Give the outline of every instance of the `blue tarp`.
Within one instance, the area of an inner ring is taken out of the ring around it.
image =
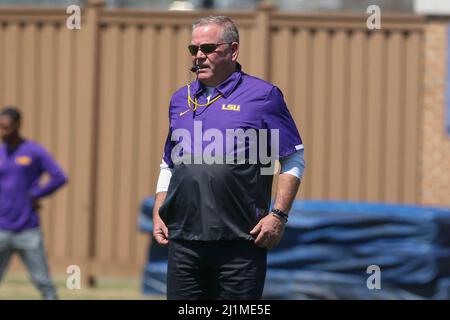
[[[293,206],[283,239],[277,247],[269,251],[267,272],[264,298],[277,299],[450,299],[450,209],[429,207],[383,204],[324,201],[296,201]],[[143,293],[164,295],[167,260],[167,250],[153,243],[150,249],[149,261],[144,270],[143,285]],[[139,224],[142,231],[150,232],[153,198],[143,201]],[[381,289],[368,289],[367,280],[371,275],[366,268],[372,265],[379,266]]]

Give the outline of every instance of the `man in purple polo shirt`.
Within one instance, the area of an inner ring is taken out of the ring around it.
[[[299,187],[304,168],[303,145],[300,136],[279,89],[272,84],[244,73],[241,66],[237,61],[239,50],[239,35],[236,26],[227,16],[205,17],[193,24],[191,43],[188,47],[197,78],[195,82],[179,89],[171,98],[169,109],[169,128],[157,187],[153,216],[154,226],[153,235],[159,244],[169,246],[167,285],[167,299],[260,299],[264,286],[267,250],[277,245],[283,234],[289,211]],[[270,208],[274,159],[279,159],[281,167],[274,206]]]
[[[39,225],[39,219],[38,212],[40,199],[52,193],[66,183],[67,179],[64,173],[48,152],[39,144],[22,138],[19,132],[21,121],[21,113],[14,108],[9,107],[0,111],[0,132],[3,142],[0,146],[0,281],[1,281],[11,256],[14,253],[18,253],[28,270],[34,284],[41,293],[44,299],[57,299],[57,294],[49,273],[42,235]],[[40,179],[45,172],[50,176],[50,180],[45,184],[40,184]]]

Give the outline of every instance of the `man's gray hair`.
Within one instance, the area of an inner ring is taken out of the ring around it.
[[[192,30],[198,27],[208,25],[215,24],[221,26],[223,31],[219,41],[228,42],[235,42],[239,43],[239,33],[237,28],[233,21],[229,17],[225,16],[210,16],[201,18],[192,24]]]

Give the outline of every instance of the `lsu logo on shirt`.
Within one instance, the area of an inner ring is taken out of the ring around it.
[[[240,111],[240,105],[230,104],[227,105],[223,104],[222,103],[222,108],[220,109],[225,110],[236,111]]]
[[[19,156],[15,158],[15,163],[18,165],[26,166],[31,164],[32,163],[32,159],[30,157],[26,156]]]

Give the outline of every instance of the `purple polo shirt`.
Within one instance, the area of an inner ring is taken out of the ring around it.
[[[36,143],[25,139],[15,150],[8,150],[6,144],[0,144],[0,230],[7,230],[18,232],[28,229],[39,227],[39,218],[36,211],[32,207],[31,199],[40,199],[50,194],[66,183],[67,179],[64,173],[52,157],[43,147]],[[40,179],[45,172],[50,176],[50,180],[46,183],[42,185],[39,183]]]
[[[257,146],[262,138],[267,140],[267,146],[271,146],[271,130],[276,129],[279,136],[277,158],[285,157],[303,148],[301,138],[280,90],[272,84],[244,73],[238,63],[235,73],[215,88],[211,98],[221,95],[219,99],[207,107],[199,107],[194,112],[188,108],[188,86],[180,88],[171,98],[169,110],[170,124],[165,146],[163,159],[173,171],[166,199],[160,210],[160,216],[169,228],[169,239],[212,241],[217,240],[254,240],[249,232],[269,210],[273,175],[261,175],[261,165],[259,154],[257,163],[249,161],[250,147],[252,143],[247,140],[240,146],[246,156],[243,162],[232,164],[201,163],[193,162],[187,164],[176,162],[174,155],[192,154],[194,158],[207,149],[210,143],[220,139],[219,147],[209,154],[223,153],[223,159],[231,152],[235,157],[240,147],[235,145],[230,148],[225,137],[228,129],[257,132]],[[207,103],[205,87],[197,80],[190,87],[190,96],[201,104]],[[268,132],[268,136],[259,136],[261,128]]]

